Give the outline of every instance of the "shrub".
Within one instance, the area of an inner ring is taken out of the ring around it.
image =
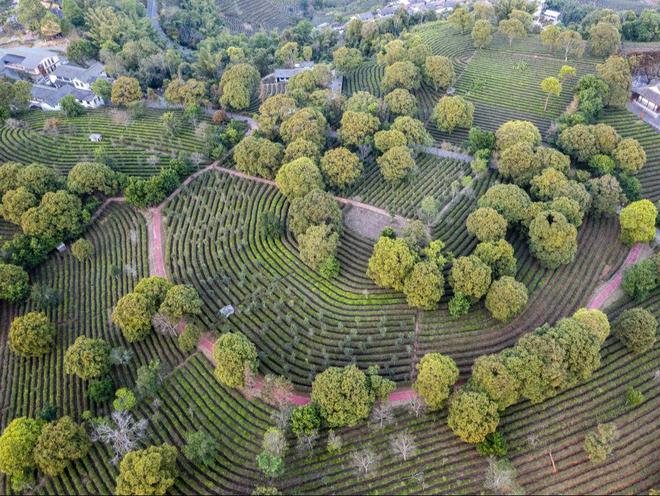
[[[318,269],[321,276],[327,279],[331,279],[335,278],[339,275],[341,270],[340,265],[334,254],[325,259],[320,265]]]
[[[84,380],[98,378],[108,373],[111,365],[110,359],[111,347],[109,343],[102,339],[95,339],[84,336],[79,336],[70,347],[66,350],[64,358],[64,369],[66,374],[74,374]]]
[[[488,434],[484,440],[476,445],[476,448],[479,454],[483,456],[491,456],[491,455],[502,458],[506,456],[508,452],[508,447],[505,437],[498,431]]]
[[[192,323],[187,323],[184,328],[182,333],[178,337],[178,345],[181,350],[187,353],[189,353],[196,349],[197,346],[202,333],[200,327]]]
[[[243,387],[245,384],[244,380],[246,367],[255,372],[258,365],[256,348],[252,342],[240,332],[222,334],[213,346],[213,356],[216,364],[215,375],[222,383],[229,387]]]
[[[319,408],[314,404],[310,404],[298,407],[297,407],[292,411],[291,418],[291,429],[294,434],[298,436],[303,435],[309,435],[320,429],[321,423],[321,418]]]
[[[655,343],[656,338],[657,322],[653,314],[647,310],[642,308],[632,308],[623,312],[614,325],[615,334],[632,353],[639,354],[644,353],[652,348]]]
[[[619,433],[615,424],[611,423],[605,424],[598,424],[596,430],[587,433],[583,446],[586,453],[590,460],[594,463],[603,463],[613,451],[613,443],[619,438]]]
[[[631,386],[627,387],[626,400],[627,405],[631,407],[631,408],[635,408],[645,402],[646,398],[644,394],[640,391]]]
[[[94,247],[92,243],[88,240],[81,238],[74,242],[71,246],[71,253],[79,262],[83,262],[91,258],[94,254]]]
[[[86,392],[87,397],[92,401],[98,404],[106,403],[112,399],[114,391],[114,386],[111,378],[107,377],[91,381]]]
[[[458,378],[459,374],[459,370],[455,363],[451,358],[439,353],[429,353],[424,355],[416,366],[417,372],[417,378],[413,386],[414,390],[418,393],[430,410],[438,410],[442,408],[446,400],[449,396],[450,390]]]
[[[20,267],[15,265],[0,263],[0,300],[5,300],[11,303],[16,303],[25,300],[29,295],[30,288],[29,283],[29,275]]]
[[[113,410],[121,412],[126,412],[130,411],[135,407],[137,403],[137,399],[134,393],[129,388],[123,387],[118,389],[115,393],[115,399],[113,402]]]
[[[168,444],[163,444],[159,446],[151,446],[145,449],[128,452],[121,461],[119,468],[119,474],[117,479],[116,494],[127,495],[164,495],[173,485],[178,474],[176,466],[177,448]]]
[[[451,316],[456,317],[467,314],[470,308],[471,304],[469,297],[459,292],[455,292],[454,297],[449,301],[448,305],[448,309]]]
[[[215,439],[209,434],[203,431],[187,432],[185,438],[186,443],[182,450],[185,457],[194,464],[208,466],[213,465],[219,446]]]
[[[17,317],[12,321],[9,331],[9,346],[12,351],[17,354],[26,357],[37,357],[49,352],[52,348],[55,340],[56,330],[55,326],[50,322],[46,314],[39,312],[30,312],[22,316]]]
[[[625,293],[631,298],[637,301],[643,301],[657,286],[656,266],[653,260],[644,260],[626,269],[623,278],[622,287]]]

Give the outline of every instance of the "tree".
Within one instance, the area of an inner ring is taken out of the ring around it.
[[[596,430],[590,432],[586,434],[583,447],[592,463],[603,463],[613,451],[613,444],[619,437],[618,429],[614,423],[608,423],[606,424],[598,424]]]
[[[354,112],[348,111],[343,114],[341,121],[341,126],[338,132],[339,140],[345,145],[350,145],[362,148],[367,147],[372,143],[373,135],[380,128],[380,122],[378,118],[371,114],[362,112]]]
[[[614,324],[614,332],[618,339],[634,354],[642,354],[652,349],[655,343],[658,324],[653,314],[644,308],[638,307],[625,310]]]
[[[361,174],[362,170],[362,164],[357,155],[342,147],[338,147],[327,151],[321,160],[321,169],[329,183],[337,187],[342,188],[349,186],[355,182]]]
[[[547,107],[551,96],[559,96],[562,90],[562,86],[560,80],[555,77],[548,77],[541,81],[540,86],[542,91],[547,94],[544,106],[544,111],[547,111]]]
[[[233,333],[223,333],[215,343],[213,349],[213,356],[216,364],[215,375],[222,383],[229,387],[237,388],[245,385],[244,379],[245,369],[256,371],[258,364],[256,348],[242,332],[235,332]]]
[[[609,106],[624,108],[630,96],[632,85],[632,77],[629,63],[624,57],[617,55],[612,55],[602,64],[597,64],[596,69],[598,74],[605,82],[608,85],[609,91],[607,95],[604,99],[605,103]]]
[[[646,163],[646,154],[644,149],[636,139],[632,138],[627,138],[620,141],[614,150],[612,155],[617,165],[624,173],[633,174],[638,173]]]
[[[561,31],[558,36],[557,41],[558,46],[564,50],[565,61],[568,61],[569,54],[579,58],[583,55],[585,48],[585,44],[579,32],[568,29],[567,30]]]
[[[168,291],[159,309],[159,313],[163,314],[166,317],[172,322],[178,322],[186,315],[200,315],[203,303],[196,289],[190,285],[181,284],[172,286]]]
[[[19,23],[21,24],[31,31],[38,32],[42,21],[49,11],[37,0],[24,0],[18,4],[16,11]]]
[[[559,44],[560,29],[555,25],[551,24],[546,26],[541,30],[540,35],[540,40],[543,45],[549,48],[552,53],[558,48]]]
[[[495,431],[499,422],[499,417],[497,404],[491,400],[484,393],[474,392],[463,389],[454,394],[450,399],[449,406],[449,414],[447,420],[447,424],[454,433],[464,441],[470,443],[478,443],[483,441],[487,435]]]
[[[515,19],[504,19],[499,22],[498,29],[501,33],[505,35],[509,41],[509,46],[512,46],[513,39],[518,38],[524,38],[526,34],[525,26],[520,20],[513,18]]]
[[[546,168],[552,168],[565,174],[569,171],[571,162],[568,156],[555,149],[547,147],[540,147],[536,149],[534,156],[535,167],[539,172]]]
[[[379,131],[374,135],[374,145],[376,149],[382,153],[386,152],[390,149],[397,146],[406,146],[407,144],[406,136],[400,131],[392,129],[393,130]]]
[[[67,176],[67,187],[69,191],[80,195],[100,193],[107,196],[115,194],[119,189],[117,178],[117,174],[109,167],[103,164],[88,162],[83,162],[75,165],[69,172]]]
[[[631,298],[639,302],[645,300],[658,285],[656,270],[656,266],[653,260],[643,260],[629,267],[625,270],[622,283],[622,287],[625,293]]]
[[[319,149],[324,148],[326,142],[327,126],[327,122],[322,113],[315,109],[311,108],[303,108],[286,118],[280,126],[280,134],[283,140],[287,144],[298,139],[304,139],[318,145]]]
[[[149,363],[138,368],[135,389],[138,397],[142,399],[154,397],[161,388],[164,377],[164,373],[163,366],[159,359],[152,359]]]
[[[176,460],[178,453],[176,447],[165,443],[159,446],[151,446],[142,450],[131,451],[126,454],[119,465],[119,473],[115,493],[119,495],[164,495],[173,486],[178,475]]]
[[[513,248],[504,238],[496,241],[479,243],[472,254],[480,259],[491,268],[493,280],[503,276],[514,276],[516,272],[517,261],[515,257]]]
[[[610,325],[607,316],[602,311],[595,309],[580,308],[575,312],[572,318],[585,328],[589,330],[590,333],[597,337],[598,340],[601,346],[610,334]]]
[[[363,63],[363,58],[360,50],[344,46],[337,49],[333,52],[333,62],[338,71],[344,74],[350,73],[358,68]]]
[[[115,391],[115,399],[112,404],[114,410],[121,412],[127,412],[132,410],[137,404],[137,399],[133,391],[125,387],[121,387]]]
[[[282,162],[283,148],[281,144],[272,142],[266,139],[253,136],[247,136],[237,144],[233,151],[233,154],[238,170],[247,174],[255,175],[269,179],[273,179]]]
[[[496,141],[498,150],[502,151],[511,146],[517,143],[522,142],[528,143],[533,149],[541,143],[541,136],[537,127],[532,123],[528,121],[512,120],[504,123],[496,130]]]
[[[437,353],[426,353],[416,366],[417,372],[417,378],[413,386],[413,388],[420,396],[430,410],[440,410],[449,396],[450,390],[459,377],[459,370],[455,363],[450,357]]]
[[[284,154],[283,163],[287,163],[305,157],[314,161],[314,163],[318,164],[320,159],[320,150],[316,144],[304,139],[299,139],[290,143],[286,148]]]
[[[46,314],[39,312],[29,312],[22,316],[14,318],[10,326],[9,333],[9,346],[12,352],[25,357],[35,357],[43,355],[51,351],[55,340],[56,332],[56,328],[49,320]]]
[[[406,296],[408,305],[425,310],[432,310],[437,308],[438,304],[444,293],[444,278],[441,271],[434,262],[427,261],[423,261],[415,264],[412,270],[405,280],[403,291]]]
[[[401,116],[396,118],[390,129],[401,132],[406,138],[407,146],[424,145],[429,145],[433,143],[433,139],[426,129],[424,123],[409,116]]]
[[[164,93],[164,96],[167,102],[174,104],[182,105],[185,107],[189,107],[193,105],[199,105],[203,103],[204,97],[206,94],[206,88],[204,82],[193,79],[185,80],[178,78],[171,81],[167,86]]]
[[[16,177],[16,186],[25,188],[37,197],[41,197],[45,194],[58,188],[60,184],[60,177],[56,170],[51,167],[38,164],[33,164],[19,168]]]
[[[2,204],[1,209],[3,218],[9,222],[20,225],[22,216],[26,211],[38,205],[38,201],[35,195],[29,191],[24,187],[23,186],[7,191],[2,197]]]
[[[493,282],[486,296],[485,305],[495,319],[504,322],[508,322],[521,313],[527,304],[528,298],[528,294],[526,286],[522,283],[509,276],[504,276]]]
[[[112,84],[105,79],[99,78],[90,85],[93,92],[99,97],[103,99],[106,103],[111,101],[112,93]],[[71,42],[68,47],[71,48]]]
[[[501,152],[498,162],[498,168],[500,172],[504,177],[511,178],[515,184],[522,186],[526,186],[534,176],[538,174],[543,166],[537,161],[532,147],[527,142],[519,142],[507,148]]]
[[[344,112],[358,112],[369,113],[377,116],[382,110],[382,103],[381,99],[366,91],[355,91],[346,101],[343,106]]]
[[[24,213],[21,219],[21,228],[26,235],[47,238],[56,241],[78,236],[82,230],[84,220],[81,199],[77,196],[61,190],[56,192],[47,192],[43,197],[39,206],[30,209]]]
[[[66,95],[60,99],[59,104],[66,117],[71,118],[82,116],[84,113],[84,108],[76,99],[73,95]]]
[[[342,368],[330,367],[316,376],[312,385],[311,400],[319,406],[321,415],[330,427],[353,426],[368,417],[373,404],[373,400],[368,389],[367,376],[353,364]]]
[[[310,158],[303,157],[283,165],[276,174],[275,182],[282,193],[289,198],[295,198],[304,196],[313,190],[318,189],[323,189],[323,179],[320,170]]]
[[[492,40],[492,36],[493,30],[491,23],[487,20],[482,19],[476,21],[472,30],[471,37],[472,35],[473,43],[475,48],[482,49],[487,47],[491,44]]]
[[[452,266],[449,280],[455,292],[459,292],[472,298],[479,299],[486,294],[491,283],[491,268],[475,255],[471,255],[457,258],[454,262]]]
[[[488,461],[489,466],[485,476],[484,487],[494,494],[511,494],[509,495],[519,494],[523,492],[516,480],[517,475],[517,471],[510,461],[506,459],[498,459],[491,456]]]
[[[109,343],[102,339],[95,339],[84,336],[78,336],[74,342],[66,351],[64,357],[64,367],[65,373],[75,375],[84,380],[99,378],[105,375],[109,372],[111,365],[110,359],[111,347]]]
[[[467,33],[474,20],[471,14],[463,7],[456,7],[452,12],[447,19],[449,23],[453,26],[458,30],[461,35]]]
[[[293,433],[298,436],[307,434],[308,435],[315,431],[319,430],[321,426],[321,420],[319,408],[314,404],[309,404],[294,408],[291,415],[291,428]]]
[[[341,232],[342,226],[342,213],[336,201],[332,195],[319,189],[315,189],[303,197],[297,197],[292,200],[289,210],[288,225],[289,230],[297,237],[306,232],[311,226],[326,223],[333,227],[334,231]]]
[[[469,128],[472,126],[474,110],[474,104],[465,100],[462,96],[443,96],[438,102],[433,111],[432,118],[440,130],[450,133],[457,128]]]
[[[448,57],[442,56],[430,56],[425,60],[424,67],[424,75],[428,82],[433,86],[435,90],[443,90],[453,85],[455,78],[455,73],[452,62]]]
[[[0,437],[0,472],[11,477],[14,491],[21,492],[32,476],[30,472],[35,466],[34,451],[40,437],[44,422],[26,417],[20,417],[14,419],[8,424]]]
[[[86,396],[95,403],[100,404],[106,403],[112,399],[114,392],[114,385],[111,378],[107,377],[90,381],[89,385],[86,392]]]
[[[604,57],[609,56],[617,52],[621,45],[621,36],[619,31],[616,26],[608,22],[599,22],[589,29],[589,37],[592,54],[598,57]]]
[[[567,153],[582,162],[588,162],[590,158],[598,153],[598,147],[595,136],[590,126],[582,124],[577,125],[567,128],[560,133],[558,141],[558,145]]]
[[[502,411],[517,402],[519,398],[519,382],[507,367],[505,362],[500,355],[495,354],[493,355],[483,355],[477,358],[473,365],[469,385],[476,391],[483,393],[489,398],[496,403],[499,410]]]
[[[148,299],[150,305],[151,313],[155,313],[159,308],[165,299],[169,291],[174,285],[164,277],[158,276],[152,276],[141,279],[135,287],[133,292],[142,295]]]
[[[151,319],[152,317],[152,308],[151,303],[148,298],[141,294],[137,293],[129,293],[121,298],[117,303],[112,314],[112,322],[120,328],[125,338],[131,343],[145,339],[151,333],[152,327]]]
[[[492,208],[502,215],[509,223],[513,224],[521,222],[527,216],[527,211],[531,203],[530,199],[526,192],[521,188],[515,185],[507,184],[496,184],[487,190],[485,194],[480,197],[478,203],[479,208],[488,207]]]
[[[589,379],[595,370],[600,367],[600,340],[591,330],[572,318],[563,318],[552,327],[544,331],[545,335],[553,339],[564,350],[563,366],[565,370],[565,376],[561,388],[572,387]]]
[[[260,83],[260,75],[257,69],[253,65],[242,63],[233,65],[224,72],[221,78],[219,87],[221,95],[220,100],[221,106],[239,110],[243,110],[249,107],[253,96]]]
[[[398,88],[387,94],[384,98],[384,103],[389,113],[396,115],[394,116],[403,115],[414,116],[417,112],[417,98],[406,89]]]
[[[332,227],[326,224],[322,224],[315,226],[310,226],[305,233],[298,236],[298,241],[301,260],[315,270],[318,270],[322,263],[330,257],[335,255],[339,241],[339,234],[333,231]]]
[[[201,337],[202,331],[199,326],[192,323],[187,323],[181,333],[178,337],[178,345],[181,350],[187,353],[192,352],[196,348]]]
[[[415,162],[409,149],[403,146],[394,146],[386,151],[382,156],[377,159],[377,163],[385,180],[389,182],[397,182],[404,178],[415,166]]]
[[[119,76],[114,82],[112,86],[111,101],[113,105],[122,106],[127,106],[132,103],[142,99],[142,91],[138,80],[134,78],[125,76]]]
[[[393,239],[381,236],[374,246],[373,253],[369,260],[367,275],[380,287],[391,288],[397,291],[403,291],[406,279],[408,275],[413,268],[417,260],[417,256],[403,239]]]
[[[421,77],[419,68],[413,63],[409,61],[400,61],[386,67],[383,78],[381,82],[381,86],[384,92],[389,92],[397,88],[403,88],[409,90],[419,89],[421,82]]]
[[[359,476],[366,476],[372,472],[378,465],[378,456],[371,450],[366,448],[361,450],[353,452],[351,456],[351,464],[355,469]]]
[[[49,423],[44,426],[34,451],[35,461],[40,470],[51,477],[55,477],[61,474],[71,462],[82,458],[86,456],[91,446],[88,435],[83,427],[75,422],[67,415],[54,422]]]
[[[577,230],[575,226],[569,223],[564,215],[555,211],[546,211],[538,214],[529,225],[530,249],[532,253],[544,267],[553,269],[573,261],[577,250]]]
[[[474,236],[480,241],[495,241],[504,238],[506,234],[508,225],[507,220],[495,210],[488,207],[475,209],[467,218],[466,225],[468,232]]]
[[[625,243],[631,245],[637,243],[642,243],[651,242],[655,237],[655,228],[657,216],[657,209],[651,201],[645,199],[637,201],[631,203],[622,209],[619,216],[619,221],[621,229],[621,240]]]
[[[283,121],[295,113],[297,109],[295,100],[286,94],[278,94],[268,98],[260,105],[258,117],[259,132],[270,138],[274,137],[279,133],[279,129]]]
[[[213,464],[219,447],[215,439],[209,434],[201,430],[199,431],[189,432],[185,434],[185,444],[182,450],[185,457],[191,462],[197,465],[202,465],[207,467]]]

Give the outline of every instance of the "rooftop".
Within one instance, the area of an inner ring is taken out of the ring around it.
[[[314,67],[314,62],[302,62],[297,64],[292,68],[279,68],[274,70],[273,75],[277,78],[290,78],[294,76],[303,71],[308,70]]]
[[[73,95],[77,100],[84,101],[92,101],[97,96],[91,91],[82,90],[70,85],[66,85],[59,87],[54,87],[35,84],[32,87],[32,96],[33,100],[45,103],[52,107],[56,107],[64,96]]]
[[[35,69],[45,58],[60,57],[57,53],[41,48],[17,47],[4,49],[0,48],[0,62],[2,65],[13,64],[19,64],[29,70]]]
[[[89,66],[91,67],[85,68],[69,63],[59,65],[52,73],[58,77],[71,80],[74,79],[87,83],[92,83],[98,79],[104,72],[104,66],[98,61]]]
[[[660,105],[660,89],[659,87],[660,83],[656,83],[655,85],[643,87],[639,88],[634,91],[646,99],[656,104]]]

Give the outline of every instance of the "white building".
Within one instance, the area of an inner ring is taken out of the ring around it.
[[[91,90],[91,86],[98,78],[107,78],[103,65],[99,62],[94,62],[87,68],[80,67],[69,63],[59,64],[48,76],[51,84],[56,85],[70,84],[79,89],[87,90]]]
[[[13,48],[0,49],[0,76],[5,76],[13,79],[26,78],[36,80],[49,74],[54,71],[61,62],[59,55],[54,52],[40,48],[18,47]]]
[[[32,87],[32,96],[30,104],[32,108],[39,108],[45,111],[57,111],[61,110],[61,106],[60,102],[63,97],[71,95],[75,98],[77,102],[85,108],[92,109],[102,106],[104,103],[103,99],[90,90],[80,89],[68,84],[59,87],[34,84]]]

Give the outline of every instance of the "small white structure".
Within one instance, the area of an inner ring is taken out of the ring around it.
[[[97,143],[102,141],[102,135],[97,133],[93,133],[89,135],[89,140],[92,142],[97,142]]]
[[[548,9],[543,12],[543,20],[548,23],[552,23],[554,25],[558,24],[561,13],[558,11]]]
[[[223,317],[227,318],[235,313],[235,308],[231,305],[226,305],[226,306],[220,309],[220,313]]]
[[[61,253],[65,252],[67,248],[65,244],[66,243],[61,242],[56,248],[59,253]]]

